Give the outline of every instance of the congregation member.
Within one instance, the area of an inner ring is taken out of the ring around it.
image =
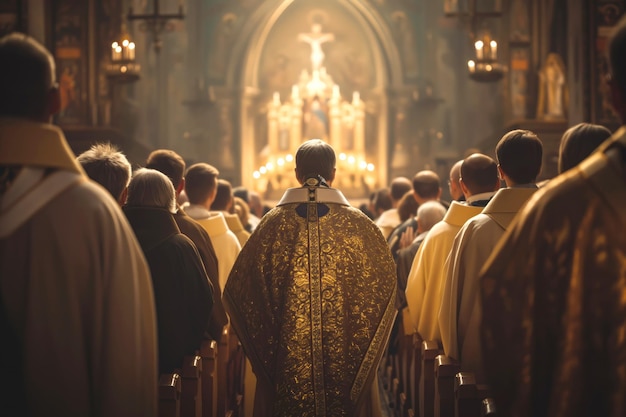
[[[249,217],[248,224],[243,225],[250,234],[253,231],[259,223],[264,214],[264,209],[259,194],[242,186],[238,186],[233,189],[233,195],[243,200],[247,204],[249,211]]]
[[[452,200],[457,201],[465,201],[465,196],[461,187],[460,183],[461,171],[460,171],[463,161],[462,159],[453,164],[450,170],[448,184],[448,189]]]
[[[610,130],[603,126],[589,123],[580,123],[568,129],[563,135],[560,142],[558,165],[558,172],[560,174],[572,168],[580,163],[592,153],[611,136]]]
[[[211,211],[218,211],[222,213],[230,230],[234,233],[242,247],[246,242],[251,234],[245,230],[239,216],[234,211],[234,197],[231,184],[227,181],[222,179],[218,179],[216,194],[215,198],[211,204]]]
[[[386,242],[376,225],[358,209],[353,208],[338,189],[331,188],[335,177],[336,156],[332,147],[319,139],[303,142],[295,156],[295,175],[302,187],[287,190],[275,208],[265,215],[263,221],[253,233],[239,256],[226,285],[224,302],[234,327],[258,379],[254,407],[255,417],[276,415],[295,416],[334,415],[359,416],[379,416],[382,412],[377,381],[377,369],[386,345],[395,315],[395,268]]]
[[[214,246],[218,262],[219,271],[218,273],[220,290],[222,294],[232,267],[242,247],[236,235],[229,229],[224,216],[222,212],[211,212],[210,208],[215,198],[217,191],[217,183],[219,172],[215,167],[205,163],[198,163],[189,167],[185,175],[185,189],[189,204],[184,207],[184,212],[201,225],[208,233]]]
[[[416,215],[418,207],[418,204],[414,197],[412,189],[410,191],[406,192],[400,201],[397,209],[399,218],[401,223],[395,228],[393,230],[387,240],[392,254],[395,261],[397,258],[398,251],[401,246],[401,237],[409,227],[413,230],[417,230],[417,219]]]
[[[222,292],[220,288],[218,262],[216,253],[210,237],[206,230],[185,213],[178,204],[173,215],[175,221],[180,231],[192,241],[198,250],[214,293],[214,303],[211,312],[207,331],[210,338],[217,341],[221,338],[224,326],[229,322],[221,300]],[[183,158],[174,151],[167,149],[158,149],[150,153],[146,161],[146,168],[154,169],[163,173],[171,180],[176,192],[177,202],[184,189],[185,181],[184,175],[186,164]]]
[[[498,143],[495,150],[500,179],[504,180],[506,187],[499,189],[480,214],[471,218],[461,227],[454,240],[444,272],[444,285],[439,316],[442,346],[445,354],[461,362],[463,369],[474,373],[478,382],[484,382],[483,365],[480,341],[480,327],[481,313],[479,293],[479,276],[480,270],[507,229],[514,217],[537,189],[536,180],[541,169],[543,154],[543,146],[541,140],[532,132],[525,130],[514,130],[505,134]]]
[[[213,302],[213,291],[200,256],[193,242],[179,230],[173,216],[176,211],[176,194],[170,179],[158,170],[143,168],[135,172],[128,188],[128,196],[124,211],[135,233],[149,264],[152,278],[157,316],[159,373],[170,373],[182,367],[184,356],[193,354],[199,349],[207,326]]]
[[[113,145],[109,143],[99,143],[90,147],[90,149],[77,156],[77,160],[82,166],[89,178],[103,186],[122,207],[126,203],[127,188],[132,174],[132,167],[125,155]]]
[[[594,153],[582,162],[551,181],[534,195],[512,224],[481,273],[482,317],[482,338],[486,377],[498,406],[498,415],[515,417],[582,416],[623,416],[626,409],[626,310],[624,301],[626,245],[626,213],[624,206],[626,199],[626,31],[626,19],[622,19],[615,27],[608,44],[610,74],[608,84],[612,104],[623,126]]]
[[[69,147],[61,130],[50,123],[51,116],[59,110],[60,100],[53,57],[41,44],[26,35],[14,33],[0,39],[0,247],[0,367],[4,381],[0,396],[3,411],[18,410],[20,415],[77,417],[82,416],[151,417],[157,415],[157,343],[155,308],[149,269],[137,240],[117,203],[106,190],[88,179]]]
[[[391,207],[382,212],[377,218],[375,223],[381,230],[386,240],[388,238],[393,230],[402,223],[398,211],[398,206],[403,196],[412,189],[412,183],[407,177],[396,177],[391,182],[389,186],[389,195],[391,199]]]
[[[465,158],[461,166],[461,175],[460,184],[467,199],[467,203],[453,201],[443,220],[432,228],[420,246],[416,254],[407,279],[407,287],[405,291],[408,313],[405,317],[409,319],[405,326],[410,324],[423,340],[441,340],[438,317],[444,280],[444,266],[456,234],[468,219],[480,213],[491,197],[499,187],[497,164],[492,158],[482,154],[473,154]]]

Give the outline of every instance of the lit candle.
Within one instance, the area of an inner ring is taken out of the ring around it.
[[[130,42],[128,46],[128,59],[132,61],[135,60],[135,46],[134,42]]]
[[[474,61],[473,60],[469,60],[468,63],[468,69],[470,73],[476,72],[475,71],[475,67],[476,65]]]
[[[111,45],[112,50],[111,51],[111,57],[112,61],[116,61],[117,60],[116,51],[118,47],[119,46],[117,42],[113,42]]]
[[[115,58],[114,60],[118,61],[122,59],[122,47],[118,45],[115,49]]]
[[[495,61],[497,58],[497,42],[494,40],[493,39],[490,43],[491,55],[491,59]]]
[[[476,56],[476,57],[478,60],[482,60],[484,57],[484,50],[483,52],[484,45],[483,41],[479,40],[475,42]]]
[[[335,98],[339,98],[340,96],[340,90],[338,85],[334,85],[333,88],[332,93],[332,97]]]
[[[294,99],[294,100],[299,98],[299,87],[297,85],[293,85],[292,88],[292,99]]]
[[[360,93],[358,91],[354,91],[353,94],[353,105],[358,105],[360,102]]]
[[[122,59],[126,60],[129,59],[128,56],[128,49],[129,41],[126,39],[125,38],[122,42]]]

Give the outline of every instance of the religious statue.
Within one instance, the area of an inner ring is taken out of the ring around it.
[[[330,33],[322,33],[322,29],[320,24],[316,23],[312,25],[312,29],[310,33],[300,33],[298,36],[298,40],[310,44],[311,48],[311,60],[313,72],[319,71],[322,67],[325,55],[322,49],[321,45],[326,42],[334,41],[334,34]]]
[[[550,53],[546,59],[544,65],[539,72],[539,88],[537,112],[537,118],[547,120],[561,120],[565,119],[565,112],[568,102],[568,92],[565,77],[565,68],[561,57],[555,53]]]

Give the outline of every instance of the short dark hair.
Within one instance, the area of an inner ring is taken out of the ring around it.
[[[474,153],[464,159],[461,168],[461,179],[465,185],[472,194],[494,191],[494,187],[498,184],[498,172],[496,162],[490,157],[484,154]]]
[[[496,149],[497,162],[504,173],[513,181],[517,184],[534,183],[541,169],[543,154],[543,146],[541,141],[536,134],[530,131],[518,129],[506,133],[497,144]]]
[[[203,204],[215,190],[217,186],[217,178],[220,172],[214,167],[205,163],[198,163],[189,167],[185,175],[186,179],[185,184],[185,192],[191,204]]]
[[[211,210],[222,211],[227,211],[232,204],[234,196],[233,196],[231,183],[223,179],[218,179],[217,186],[217,190],[215,198],[211,205]]]
[[[113,145],[109,143],[99,143],[94,145],[88,150],[80,154],[77,159],[89,177],[91,179],[103,186],[118,201],[124,190],[128,187],[132,172],[131,165],[125,155]]]
[[[159,149],[150,153],[146,161],[146,168],[154,169],[159,171],[169,177],[175,189],[177,189],[182,181],[185,170],[186,164],[183,158],[174,151],[166,149]]]
[[[413,190],[418,196],[424,199],[433,198],[438,198],[441,186],[441,185],[439,176],[434,172],[429,170],[424,170],[418,172],[413,178],[412,182]]]
[[[405,177],[397,177],[392,180],[390,186],[390,190],[391,196],[393,200],[398,201],[403,198],[403,197],[407,192],[412,190],[412,181]]]
[[[614,27],[608,42],[608,48],[607,46],[609,64],[612,77],[622,91],[626,92],[626,16],[624,16]]]
[[[559,152],[558,171],[562,173],[572,168],[581,162],[611,136],[610,130],[603,126],[589,123],[580,123],[566,130],[561,139]]]
[[[400,220],[403,222],[415,216],[418,208],[418,204],[413,195],[413,191],[409,189],[399,201],[397,209]]]
[[[298,149],[295,156],[296,170],[299,180],[303,181],[308,178],[320,176],[326,180],[332,180],[334,177],[334,171],[336,163],[336,158],[334,150],[329,144],[319,139],[312,139],[304,142]]]
[[[388,210],[392,208],[392,202],[390,192],[388,188],[381,188],[374,193],[373,203],[375,210],[380,211],[384,211]]]
[[[56,80],[54,59],[47,49],[35,40],[24,34],[15,32],[1,38],[0,43],[0,90],[0,116],[4,116],[39,119],[45,115],[48,93],[55,85]]]

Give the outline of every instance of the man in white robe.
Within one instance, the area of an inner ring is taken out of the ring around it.
[[[155,308],[149,269],[133,233],[116,202],[103,188],[88,179],[69,148],[61,130],[48,122],[59,106],[53,57],[40,44],[25,35],[13,34],[0,40],[0,195],[0,323],[2,338],[0,357],[3,379],[7,382],[0,394],[3,411],[19,409],[23,416],[155,416],[157,412],[157,365]]]
[[[481,347],[479,330],[481,315],[479,292],[479,273],[501,237],[517,213],[537,189],[535,182],[541,168],[542,160],[542,143],[533,132],[522,130],[515,130],[505,134],[496,146],[496,153],[499,174],[508,186],[497,192],[481,213],[467,221],[456,236],[445,269],[445,282],[439,316],[442,343],[445,354],[460,361],[464,370],[474,372],[479,381],[483,380]]]
[[[490,157],[480,154],[473,154],[465,159],[461,167],[461,184],[464,194],[467,198],[467,205],[453,201],[443,220],[432,228],[420,246],[414,260],[407,280],[406,297],[408,308],[408,317],[411,323],[405,323],[405,331],[407,324],[411,324],[423,340],[441,340],[438,322],[438,316],[444,279],[444,264],[452,246],[453,240],[460,228],[468,219],[481,212],[482,208],[499,187],[499,182],[496,163]],[[406,314],[404,320],[408,319]]]
[[[241,245],[236,235],[230,230],[222,213],[218,211],[210,211],[211,204],[215,198],[217,190],[217,178],[220,172],[211,165],[204,163],[197,163],[188,168],[186,174],[185,191],[189,200],[189,205],[184,206],[184,212],[206,229],[212,241],[218,261],[220,290],[223,292],[227,280],[233,265],[241,249]]]

